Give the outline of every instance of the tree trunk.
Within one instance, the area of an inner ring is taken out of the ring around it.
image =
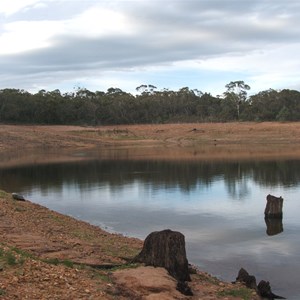
[[[188,266],[188,261],[186,255],[185,244],[185,240],[184,235],[179,232],[172,231],[168,229],[162,231],[154,232],[150,233],[145,240],[143,248],[141,252],[135,257],[134,261],[144,263],[151,266],[158,267],[164,267],[169,273],[173,277],[179,281],[191,281]]]
[[[265,217],[268,218],[282,218],[283,214],[282,212],[283,204],[283,198],[281,197],[276,197],[269,194],[266,198],[267,200],[267,202],[265,210]]]

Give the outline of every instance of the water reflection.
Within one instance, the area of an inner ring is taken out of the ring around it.
[[[36,185],[44,189],[51,188],[62,189],[63,184],[73,183],[77,182],[80,188],[84,188],[92,186],[96,183],[109,184],[110,188],[117,191],[120,187],[137,179],[146,184],[150,184],[154,189],[165,188],[178,188],[183,192],[187,193],[196,189],[199,184],[209,188],[216,180],[222,179],[224,181],[227,191],[233,199],[245,199],[251,192],[248,179],[250,178],[257,184],[271,188],[279,186],[286,187],[290,187],[298,185],[300,181],[300,161],[248,162],[196,162],[137,161],[117,160],[94,160],[72,163],[67,163],[36,165],[0,169],[0,185],[10,191],[29,189]]]
[[[235,278],[239,269],[243,267],[260,279],[270,280],[275,293],[284,295],[291,299],[299,299],[300,295],[296,274],[300,273],[300,241],[299,237],[300,223],[299,218],[300,204],[297,200],[300,192],[300,160],[283,161],[211,162],[196,161],[138,161],[116,159],[102,160],[95,159],[88,161],[24,166],[0,169],[0,188],[10,192],[20,192],[30,199],[57,211],[74,216],[100,226],[143,239],[152,231],[169,228],[180,231],[186,236],[187,247],[189,260],[211,273],[229,281]],[[283,196],[285,200],[284,215],[284,223],[277,220],[264,220],[265,197],[270,193]]]
[[[271,236],[279,234],[283,232],[283,225],[282,218],[267,218],[266,216],[265,221],[267,228],[266,232],[267,234],[267,235]]]

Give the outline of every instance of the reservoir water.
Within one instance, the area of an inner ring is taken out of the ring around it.
[[[9,192],[20,192],[28,199],[52,209],[99,226],[107,230],[144,239],[150,232],[167,228],[179,231],[185,235],[188,260],[202,269],[226,281],[233,281],[242,266],[251,274],[255,275],[258,282],[262,279],[270,281],[273,292],[291,299],[300,299],[300,289],[298,278],[300,271],[300,160],[250,161],[164,161],[143,159],[135,160],[119,159],[106,159],[94,158],[73,162],[50,163],[7,166],[0,168],[0,188]],[[264,219],[264,212],[267,194],[284,197],[283,220],[267,229],[267,225]]]

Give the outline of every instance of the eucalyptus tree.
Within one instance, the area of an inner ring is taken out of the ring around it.
[[[143,84],[141,85],[137,87],[136,86],[136,91],[142,94],[153,94],[157,88],[156,86],[150,84],[148,85]]]
[[[244,83],[244,81],[232,81],[226,85],[224,86],[228,89],[227,90],[224,94],[226,98],[230,100],[234,103],[236,108],[237,118],[239,121],[240,117],[240,105],[246,101],[247,97],[247,91],[250,90],[250,86]]]
[[[286,89],[279,91],[270,89],[265,91],[260,92],[257,94],[250,97],[251,107],[252,112],[256,120],[267,121],[300,121],[300,91]]]
[[[34,109],[31,99],[32,95],[28,92],[24,90],[9,88],[0,90],[0,122],[8,122],[25,123],[32,122],[32,116]]]

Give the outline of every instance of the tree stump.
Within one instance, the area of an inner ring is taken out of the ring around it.
[[[268,299],[272,300],[277,299],[286,299],[283,297],[279,296],[275,294],[271,291],[270,283],[268,281],[262,280],[260,281],[258,285],[256,285],[256,280],[255,276],[249,274],[245,269],[241,268],[236,279],[237,282],[241,282],[242,283],[247,287],[255,290],[259,296],[263,297],[263,299]]]
[[[186,255],[185,244],[185,240],[184,235],[179,232],[168,230],[153,232],[146,237],[142,251],[135,257],[134,261],[144,263],[147,265],[157,267],[162,267],[166,269],[169,273],[169,274],[180,282],[189,281],[191,280],[189,273],[188,262]]]
[[[247,287],[255,290],[257,289],[256,280],[255,276],[251,275],[243,268],[242,267],[239,271],[238,275],[236,279],[236,281],[243,283]]]
[[[267,202],[265,210],[265,217],[268,218],[282,218],[283,214],[282,212],[283,204],[283,198],[281,197],[276,197],[269,194],[269,195],[266,196]]]
[[[285,298],[277,295],[272,292],[271,287],[269,282],[264,280],[261,280],[258,285],[258,293],[261,297],[269,299],[287,299]]]

